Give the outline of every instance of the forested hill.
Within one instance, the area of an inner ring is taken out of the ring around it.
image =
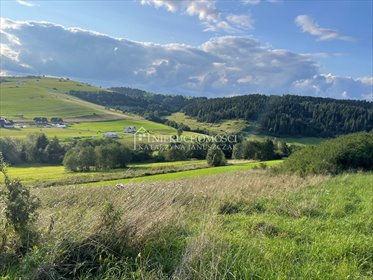
[[[373,128],[373,102],[349,100],[338,100],[327,98],[319,98],[288,95],[280,96],[268,96],[255,94],[226,98],[218,98],[205,100],[185,106],[182,110],[188,115],[194,117],[199,121],[208,122],[218,122],[222,120],[239,118],[257,122],[262,132],[274,135],[303,136],[320,136],[325,137],[359,131],[371,131]]]
[[[114,108],[125,111],[128,111],[145,116],[152,119],[178,112],[184,107],[197,100],[205,100],[208,98],[195,98],[178,95],[167,95],[150,93],[142,90],[123,87],[117,87],[115,88],[110,88],[110,92],[105,91],[100,92],[80,91],[70,91],[70,94],[90,102]]]
[[[118,88],[110,88],[111,92],[70,91],[70,94],[94,103],[142,115],[151,120],[160,121],[162,117],[181,111],[199,121],[213,123],[231,119],[244,119],[250,122],[255,122],[261,133],[282,136],[310,136],[327,137],[359,131],[371,131],[373,127],[373,102],[349,100],[339,100],[328,98],[321,98],[290,95],[278,96],[269,96],[256,94],[225,98],[216,98],[212,99],[191,97],[176,95],[153,94],[142,90],[122,87]]]

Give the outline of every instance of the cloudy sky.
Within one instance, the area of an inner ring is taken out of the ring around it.
[[[174,93],[214,97],[228,96],[250,93],[281,94],[287,93],[291,94],[372,100],[373,93],[372,52],[373,23],[372,0],[353,1],[239,0],[189,0],[181,1],[165,0],[91,1],[85,0],[45,1],[6,0],[1,2],[1,75],[41,74],[68,77],[104,86],[129,86],[162,93]]]

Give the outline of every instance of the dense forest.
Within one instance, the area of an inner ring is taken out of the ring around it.
[[[188,115],[194,117],[199,121],[208,122],[218,122],[222,120],[239,118],[258,123],[261,132],[274,135],[303,136],[317,136],[326,137],[360,131],[369,131],[373,129],[373,103],[364,101],[346,100],[338,100],[327,98],[319,98],[288,95],[280,96],[268,96],[256,94],[254,95],[247,95],[229,98],[219,98],[204,100],[191,104],[186,105],[182,110]]]
[[[76,91],[70,91],[70,94],[87,101],[124,111],[126,111],[146,116],[150,119],[156,119],[159,117],[168,115],[179,111],[184,107],[192,103],[197,100],[204,100],[208,98],[195,98],[178,95],[167,95],[150,93],[142,90],[123,87],[111,88],[111,92],[103,91],[96,92]]]
[[[270,96],[255,94],[226,98],[216,98],[212,99],[180,96],[182,95],[166,95],[149,93],[141,90],[128,88],[111,88],[111,92],[94,92],[71,91],[70,94],[88,101],[105,106],[139,114],[151,120],[165,123],[164,116],[180,111],[202,122],[214,123],[230,119],[242,119],[256,123],[259,132],[276,136],[310,136],[327,137],[361,131],[371,131],[373,127],[373,102],[350,100],[337,100],[329,98],[321,98],[290,95],[278,96]]]

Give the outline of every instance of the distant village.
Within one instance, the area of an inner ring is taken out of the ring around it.
[[[64,123],[63,119],[58,117],[50,118],[50,120],[47,119],[49,118],[41,117],[35,117],[34,119],[33,117],[34,124],[38,127],[51,127],[66,128],[66,124]],[[0,127],[3,128],[25,128],[26,126],[22,123],[17,123],[16,121],[8,119],[7,117],[1,116],[0,119]],[[22,118],[24,116],[20,115],[16,115]]]
[[[66,128],[67,124],[62,118],[58,117],[54,117],[49,119],[45,117],[37,117],[33,118],[33,120],[35,127],[48,128],[53,128],[51,127],[60,128]],[[10,129],[14,128],[18,129],[27,127],[28,126],[23,123],[25,122],[19,122],[19,123],[4,116],[0,116],[0,128],[5,128]],[[123,133],[136,134],[137,130],[135,126],[128,126],[123,129]],[[118,138],[120,137],[117,132],[105,132],[104,131],[103,136],[107,138]],[[23,119],[23,115],[18,115],[16,116]]]

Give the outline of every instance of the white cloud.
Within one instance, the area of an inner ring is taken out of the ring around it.
[[[298,92],[302,92],[303,95],[318,96],[337,98],[367,99],[368,94],[373,91],[372,86],[361,81],[367,79],[372,80],[373,77],[358,78],[346,77],[340,77],[330,74],[319,74],[307,79],[295,81],[294,82],[291,88],[291,91]]]
[[[343,98],[343,91],[347,92],[349,98],[364,98],[372,93],[372,77],[364,77],[357,79],[319,74],[320,66],[309,56],[295,53],[285,50],[275,49],[250,37],[228,36],[213,38],[201,45],[196,47],[180,44],[169,44],[165,45],[136,42],[115,38],[102,34],[77,28],[68,28],[50,23],[40,22],[17,22],[9,20],[2,20],[1,33],[2,50],[1,55],[2,67],[1,71],[13,74],[43,74],[57,76],[65,76],[106,85],[124,85],[159,92],[214,96],[225,96],[229,94],[241,94],[257,92],[272,94],[292,93],[297,94]]]
[[[35,5],[35,4],[25,0],[16,0],[16,2],[22,5],[29,7],[34,7]]]
[[[277,3],[281,1],[279,0],[242,0],[240,1],[244,4],[251,5],[256,5],[260,3],[266,2],[271,3]]]
[[[205,27],[204,31],[223,31],[232,33],[237,32],[241,30],[247,30],[253,28],[253,21],[249,15],[230,15],[226,17],[216,8],[216,0],[184,0],[180,1],[170,0],[139,0],[142,5],[149,5],[153,6],[157,8],[164,8],[168,11],[173,13],[178,12],[184,13],[190,16],[196,16],[202,23]]]
[[[319,38],[319,40],[337,40],[351,41],[355,40],[351,37],[342,34],[335,30],[326,28],[321,28],[310,16],[306,15],[300,15],[295,18],[295,23],[301,28],[303,32],[308,33],[315,36]]]
[[[232,15],[227,16],[227,20],[235,26],[246,30],[253,29],[254,20],[248,15],[236,15],[230,14]]]

